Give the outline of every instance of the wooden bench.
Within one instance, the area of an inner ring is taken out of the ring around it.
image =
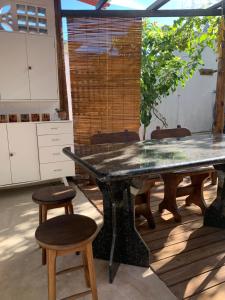
[[[186,199],[186,205],[188,206],[193,203],[200,207],[203,215],[205,213],[206,205],[203,194],[204,181],[212,175],[215,171],[213,167],[200,167],[186,170],[178,171],[160,175],[163,179],[164,183],[164,200],[160,203],[159,208],[159,212],[163,212],[164,209],[166,209],[172,213],[176,222],[181,222],[182,219],[177,207],[176,198],[187,195],[189,196]],[[166,138],[177,138],[177,139],[188,136],[191,136],[191,133],[188,129],[178,126],[178,128],[172,129],[162,129],[158,128],[151,133],[151,138],[159,140]],[[185,177],[190,177],[191,183],[185,186],[179,186]]]

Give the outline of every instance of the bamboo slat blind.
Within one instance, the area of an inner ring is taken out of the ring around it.
[[[142,28],[141,19],[105,18],[100,19],[90,18],[68,18],[68,29],[69,51],[73,115],[74,121],[75,143],[84,144],[90,144],[90,137],[98,132],[117,132],[126,130],[133,131],[138,131],[140,124],[139,118],[140,102],[140,81],[141,59],[141,30]]]

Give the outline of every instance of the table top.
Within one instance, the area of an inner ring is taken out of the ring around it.
[[[178,139],[148,140],[135,143],[129,143],[94,145],[75,145],[75,153],[71,152],[70,148],[65,148],[64,153],[79,164],[95,177],[102,181],[106,181],[119,180],[147,174],[156,174],[185,169],[198,166],[205,166],[221,164],[225,164],[225,135],[202,134]]]

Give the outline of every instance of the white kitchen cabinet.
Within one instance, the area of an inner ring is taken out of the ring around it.
[[[59,99],[58,88],[58,77],[56,53],[55,42],[55,37],[33,34],[27,34],[19,32],[6,32],[0,31],[0,100],[4,101],[35,100],[53,100],[57,101]]]
[[[10,184],[12,183],[11,176],[10,161],[8,144],[7,131],[6,124],[0,124],[0,144],[1,142],[0,151],[0,185],[5,185]]]
[[[63,152],[63,148],[67,147],[71,147],[73,150],[73,123],[69,121],[67,122],[51,122],[47,123],[37,124],[37,130],[39,151],[40,167],[41,179],[44,180],[63,177],[71,176],[75,176],[75,166],[73,161],[66,156]]]
[[[73,127],[71,121],[59,121],[61,122],[15,123],[0,124],[0,186],[3,186],[15,184],[36,182],[43,180],[56,179],[75,175],[75,167],[74,162],[63,153],[63,148],[68,147],[74,149],[73,142]],[[53,134],[56,130],[57,134]]]
[[[21,33],[12,33],[0,31],[0,100],[30,100],[29,76],[28,72],[26,39],[26,35]]]
[[[71,162],[71,159],[63,153],[62,149],[66,147],[68,147],[72,148],[72,150],[74,149],[72,145],[71,144],[69,145],[58,146],[44,147],[40,147],[39,150],[39,156],[40,162],[41,164],[48,163],[58,162],[69,161]],[[67,174],[66,176],[68,176]]]
[[[57,67],[56,58],[55,39],[52,37],[39,35],[27,35],[27,49],[30,86],[31,100],[55,100],[59,99],[58,92]]]
[[[68,133],[68,134],[50,135],[48,135],[38,136],[38,141],[39,147],[57,146],[72,144],[73,139],[73,135]]]
[[[37,132],[38,136],[46,135],[63,134],[69,134],[73,135],[73,123],[71,122],[50,122],[48,123],[42,123],[37,125]]]
[[[63,162],[59,162],[43,164],[40,165],[41,175],[42,180],[54,179],[58,178],[62,178],[68,176],[74,176],[74,169],[75,167],[73,162],[71,161],[65,161]]]
[[[38,150],[36,128],[36,124],[28,123],[18,123],[16,124],[7,124],[8,135],[8,139],[10,155],[11,167],[12,179],[12,183],[19,183],[36,181],[40,180],[39,159],[38,154]]]

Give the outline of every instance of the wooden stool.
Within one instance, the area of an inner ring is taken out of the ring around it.
[[[97,228],[95,221],[85,216],[79,215],[63,215],[51,219],[40,225],[35,232],[35,236],[37,241],[41,247],[46,249],[47,253],[48,275],[48,300],[56,300],[56,276],[70,271],[74,271],[79,269],[84,268],[85,279],[87,286],[91,288],[84,292],[70,296],[64,299],[75,299],[92,293],[92,300],[98,300],[94,265],[92,249],[92,242],[96,234]],[[63,256],[80,251],[83,255],[83,265],[56,272],[56,256]]]
[[[38,191],[34,192],[32,196],[33,201],[39,205],[39,225],[46,221],[47,220],[47,216],[48,210],[64,207],[65,209],[65,213],[66,215],[74,213],[73,208],[72,202],[73,198],[77,195],[74,189],[70,187],[60,186],[50,186],[38,190]],[[44,249],[42,252],[42,264],[45,265],[46,263],[46,252]]]

